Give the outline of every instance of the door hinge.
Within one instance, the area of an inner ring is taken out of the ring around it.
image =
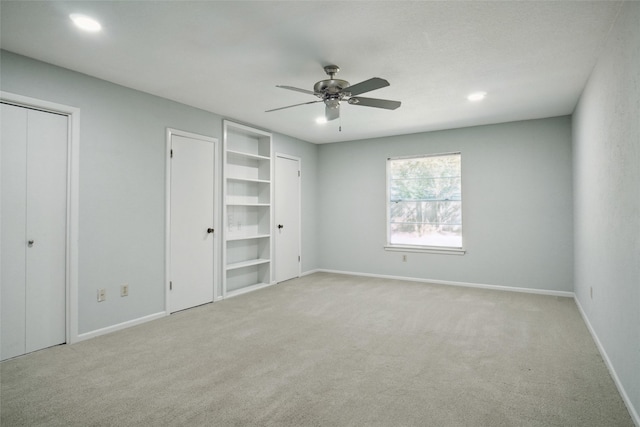
[[[172,290],[172,281],[170,281],[170,290]]]
[[[299,170],[298,172],[298,177],[302,176],[301,175],[301,173]]]
[[[173,151],[171,148],[170,153],[170,158],[173,158]]]
[[[301,260],[301,258],[299,255],[298,257],[298,262],[302,261]]]

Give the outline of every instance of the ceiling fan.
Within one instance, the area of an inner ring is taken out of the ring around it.
[[[381,108],[390,110],[394,110],[401,106],[401,102],[389,100],[360,97],[356,95],[382,88],[390,85],[388,81],[382,78],[374,77],[354,85],[350,85],[348,81],[333,78],[340,71],[339,67],[335,65],[328,65],[323,68],[330,78],[316,83],[312,91],[291,86],[277,85],[277,87],[313,95],[321,99],[268,110],[266,112],[276,111],[293,107],[321,102],[325,102],[325,117],[327,121],[333,120],[339,118],[340,114],[340,103],[344,101],[351,105]]]

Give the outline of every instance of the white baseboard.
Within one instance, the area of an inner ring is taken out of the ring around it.
[[[574,298],[575,302],[584,321],[595,342],[597,347],[622,398],[631,416],[633,421],[637,427],[640,427],[640,417],[636,409],[631,401],[619,379],[619,378],[611,362],[609,357],[590,322],[578,299]]]
[[[574,298],[574,292],[548,290],[544,290],[531,288],[512,287],[496,285],[482,284],[466,282],[446,281],[442,280],[419,278],[400,276],[374,274],[357,272],[352,272],[336,270],[318,269],[312,272],[322,272],[349,275],[370,277],[397,280],[401,280],[418,282],[436,284],[486,289],[515,292],[527,293],[554,296],[567,297]]]
[[[301,273],[300,277],[302,277],[313,274],[318,272],[325,271],[327,270],[313,269],[315,270],[309,270]]]
[[[92,338],[138,325],[144,323],[164,317],[168,315],[165,311],[153,314],[139,318],[124,322],[114,325],[78,335],[76,343],[77,342]]]

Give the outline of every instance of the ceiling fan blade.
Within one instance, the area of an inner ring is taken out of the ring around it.
[[[339,103],[338,106],[334,107],[325,106],[325,117],[327,121],[335,120],[335,119],[339,118],[340,114]]]
[[[304,89],[294,87],[290,86],[280,85],[276,85],[276,87],[286,89],[304,93],[314,95],[316,94],[312,91]]]
[[[320,102],[324,102],[321,100],[315,100],[317,101],[313,101],[302,103],[296,104],[278,108],[264,111],[267,112],[271,112],[284,109],[290,108],[298,106],[316,103]]]
[[[394,110],[400,107],[402,102],[396,101],[380,99],[369,98],[361,97],[351,97],[347,102],[352,105],[356,105],[363,106],[380,108]]]
[[[343,92],[348,92],[353,96],[385,87],[391,85],[388,81],[381,78],[375,77],[348,87],[343,90]]]

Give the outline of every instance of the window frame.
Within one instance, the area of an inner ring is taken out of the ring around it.
[[[423,245],[391,244],[391,239],[391,163],[395,160],[420,159],[425,158],[458,155],[460,160],[460,182],[461,224],[464,224],[463,216],[462,177],[462,154],[459,150],[455,152],[450,152],[431,154],[390,157],[386,159],[386,220],[386,244],[383,248],[387,251],[410,252],[430,253],[460,255],[464,255],[466,252],[464,244],[464,234],[461,234],[462,242],[460,247],[443,246]]]

